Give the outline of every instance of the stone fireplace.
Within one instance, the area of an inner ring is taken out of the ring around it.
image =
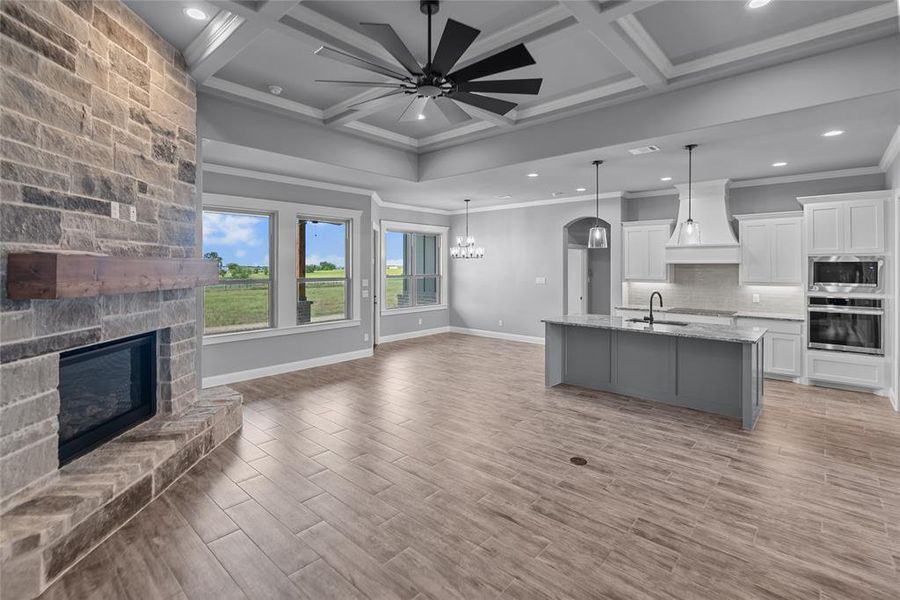
[[[195,188],[196,138],[196,93],[182,56],[119,1],[48,0],[23,2],[12,0],[2,2],[2,51],[0,177],[0,380],[0,578],[4,583],[4,598],[33,597],[240,426],[240,397],[226,388],[201,394],[198,383],[198,294],[196,285],[170,281],[167,285],[147,286],[143,263],[131,263],[119,270],[142,285],[121,293],[94,292],[22,298],[7,292],[23,272],[10,270],[10,255],[41,253],[64,256],[76,253],[108,258],[152,260],[155,268],[199,256],[197,241],[199,200]],[[120,429],[108,427],[107,435],[82,440],[60,469],[60,452],[78,430],[106,426],[131,410],[88,400],[92,395],[122,395],[102,402],[140,403],[131,393],[132,375],[124,376],[126,357],[109,358],[110,380],[89,390],[71,367],[79,352],[150,334],[154,416],[144,414]],[[81,415],[60,414],[61,402],[73,401]]]

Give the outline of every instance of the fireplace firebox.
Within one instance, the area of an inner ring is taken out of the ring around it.
[[[60,466],[84,454],[108,440],[153,416],[156,411],[156,332],[152,332],[61,353],[60,361],[59,394],[60,398],[58,455]]]

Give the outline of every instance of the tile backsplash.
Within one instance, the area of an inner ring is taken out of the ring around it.
[[[623,299],[626,305],[647,306],[652,291],[659,290],[663,296],[666,308],[680,307],[803,314],[804,307],[804,295],[802,286],[752,285],[739,285],[739,265],[674,265],[674,276],[670,282],[627,282],[623,284]],[[759,303],[752,303],[754,293],[759,295]]]

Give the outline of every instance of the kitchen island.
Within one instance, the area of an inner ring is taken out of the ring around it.
[[[750,330],[720,325],[646,323],[602,315],[571,315],[545,319],[545,383],[548,387],[565,384],[612,392],[718,414],[740,420],[743,429],[752,429],[763,405],[763,328]]]

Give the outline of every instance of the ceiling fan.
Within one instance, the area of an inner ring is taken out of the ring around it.
[[[399,121],[410,121],[424,119],[423,111],[430,99],[450,123],[457,124],[470,119],[470,115],[455,103],[459,102],[503,116],[518,105],[516,103],[483,95],[481,93],[539,94],[542,78],[494,80],[483,81],[482,78],[536,63],[522,43],[457,70],[452,70],[460,58],[480,34],[479,30],[452,19],[448,19],[436,50],[432,56],[431,19],[440,9],[439,0],[420,0],[420,9],[428,18],[428,62],[422,67],[390,25],[377,23],[360,23],[363,31],[387,50],[408,73],[403,73],[327,46],[320,47],[315,53],[377,74],[395,80],[390,82],[321,80],[316,81],[356,87],[387,88],[392,90],[382,95],[354,104],[350,108],[386,104],[400,98],[413,97],[400,116]]]

